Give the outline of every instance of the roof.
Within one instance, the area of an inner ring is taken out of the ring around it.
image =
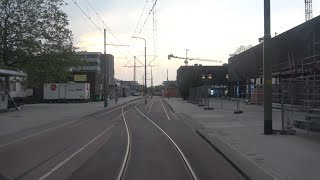
[[[27,74],[26,73],[10,70],[4,69],[0,69],[0,76],[27,76]]]

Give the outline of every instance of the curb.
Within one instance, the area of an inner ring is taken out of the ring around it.
[[[206,141],[225,158],[228,162],[244,176],[244,178],[251,180],[257,180],[255,179],[264,180],[273,180],[274,178],[260,167],[254,162],[245,157],[242,153],[238,151],[223,141],[223,140],[216,136],[212,135],[208,135],[205,131],[196,129],[196,131],[200,137],[201,137]]]
[[[211,146],[221,155],[222,155],[224,159],[225,158],[228,162],[229,163],[246,179],[248,180],[252,180],[252,178],[250,178],[246,172],[245,172],[240,168],[231,160],[222,152],[204,135],[201,131],[202,130],[196,130],[196,133],[203,139]]]
[[[267,172],[255,162],[249,159],[242,153],[237,150],[220,138],[212,133],[208,133],[206,132],[206,128],[201,124],[197,122],[192,118],[186,114],[184,113],[181,114],[177,113],[176,115],[182,120],[193,127],[196,131],[196,133],[217,151],[246,179],[253,180],[271,180],[275,179],[272,175]],[[170,103],[166,101],[170,107],[174,110]]]

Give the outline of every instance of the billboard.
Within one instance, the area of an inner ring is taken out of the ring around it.
[[[86,82],[87,80],[87,75],[74,75],[74,81],[77,82]]]

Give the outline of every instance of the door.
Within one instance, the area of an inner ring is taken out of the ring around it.
[[[65,99],[66,97],[66,85],[60,85],[59,88],[59,99]]]

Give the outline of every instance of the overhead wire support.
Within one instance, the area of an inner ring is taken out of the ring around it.
[[[93,21],[84,11],[74,0],[72,0],[74,3],[82,12],[91,22],[100,32],[102,32],[101,28],[98,27]]]

